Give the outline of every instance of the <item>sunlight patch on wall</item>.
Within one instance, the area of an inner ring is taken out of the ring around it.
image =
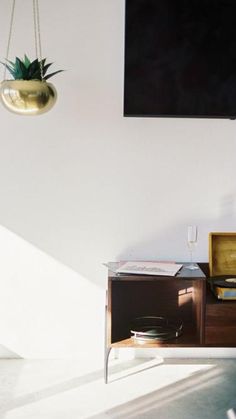
[[[98,342],[103,340],[104,292],[84,277],[61,263],[10,231],[0,226],[0,250],[1,254],[0,275],[1,292],[0,297],[0,343],[25,358],[73,357],[87,356],[94,345],[94,341]]]

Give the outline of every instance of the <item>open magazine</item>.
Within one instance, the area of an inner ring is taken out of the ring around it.
[[[170,262],[139,261],[129,261],[125,262],[117,268],[115,268],[115,264],[111,264],[113,266],[109,266],[110,264],[105,264],[108,268],[112,268],[111,270],[116,273],[119,274],[125,273],[145,275],[171,276],[175,276],[180,269],[184,265]]]

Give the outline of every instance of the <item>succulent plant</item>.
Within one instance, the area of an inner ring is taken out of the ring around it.
[[[45,81],[56,74],[64,70],[59,70],[52,73],[46,75],[47,70],[53,63],[46,63],[46,57],[39,62],[38,58],[32,61],[28,58],[26,54],[25,54],[23,59],[16,57],[14,62],[9,60],[5,63],[1,62],[7,69],[15,80],[41,80]],[[42,77],[41,77],[41,62],[42,64]]]

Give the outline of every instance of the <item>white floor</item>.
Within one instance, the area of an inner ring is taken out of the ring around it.
[[[227,410],[236,407],[236,359],[169,359],[164,361],[160,358],[151,359],[122,359],[110,361],[110,383],[105,385],[103,379],[103,371],[102,364],[98,369],[93,365],[83,365],[77,360],[65,361],[53,360],[43,361],[9,360],[0,360],[0,419],[83,419],[87,418],[106,419],[210,419],[234,418],[226,415]]]

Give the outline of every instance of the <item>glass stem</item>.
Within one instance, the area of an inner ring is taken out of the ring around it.
[[[191,249],[190,251],[190,263],[192,266],[193,262],[193,253]]]

